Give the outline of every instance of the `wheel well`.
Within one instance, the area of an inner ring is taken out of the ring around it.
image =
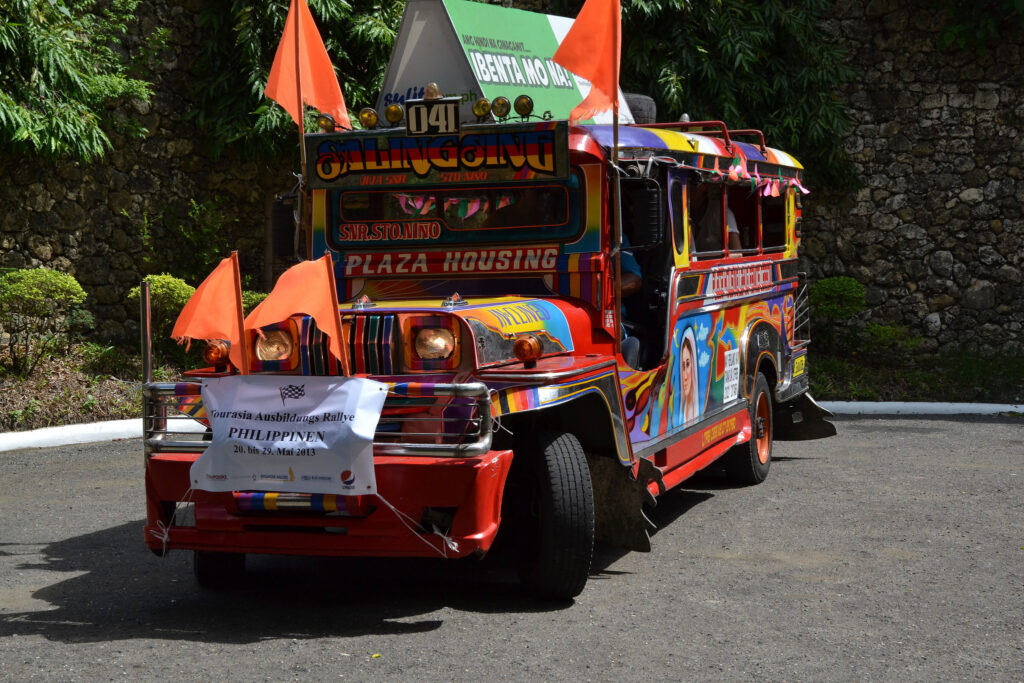
[[[758,366],[758,371],[764,375],[769,385],[769,388],[774,391],[778,381],[777,371],[773,362],[767,357],[763,357]]]
[[[541,431],[559,431],[572,433],[576,436],[587,453],[617,457],[614,446],[615,441],[610,412],[605,402],[599,395],[590,393],[568,402],[548,409],[501,416],[501,427],[495,427],[495,441],[498,448],[514,448],[514,443],[523,436]]]

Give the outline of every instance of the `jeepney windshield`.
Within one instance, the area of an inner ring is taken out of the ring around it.
[[[573,172],[565,182],[436,187],[417,185],[384,189],[339,189],[328,192],[328,244],[335,250],[394,247],[431,249],[465,245],[492,244],[529,244],[564,242],[576,239],[582,230],[580,179]]]
[[[561,228],[569,222],[569,194],[565,187],[551,185],[545,186],[445,190],[441,189],[391,192],[379,191],[345,191],[340,198],[341,223],[371,223],[432,219],[440,221],[445,229],[454,231],[523,228]]]

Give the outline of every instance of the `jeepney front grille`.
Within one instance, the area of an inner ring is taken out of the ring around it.
[[[454,456],[465,457],[482,454],[490,450],[492,435],[491,403],[488,388],[483,383],[443,384],[411,382],[391,385],[374,437],[374,454]],[[146,455],[164,452],[203,452],[212,436],[200,392],[201,385],[197,382],[151,383],[144,386],[143,438]]]
[[[395,375],[397,316],[390,314],[359,314],[342,316],[343,329],[347,339],[347,348],[351,370],[354,374]],[[317,326],[311,318],[305,317],[302,322],[300,353],[303,375],[342,375],[340,363],[328,350],[329,339]]]

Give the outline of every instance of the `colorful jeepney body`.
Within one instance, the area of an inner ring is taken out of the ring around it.
[[[612,126],[516,117],[510,122],[453,123],[415,134],[406,123],[387,129],[308,134],[306,138],[309,258],[332,253],[350,373],[389,386],[372,445],[378,495],[315,494],[249,490],[213,493],[190,485],[189,468],[209,442],[178,429],[181,420],[206,419],[198,388],[204,380],[238,373],[231,365],[190,373],[190,382],[146,386],[146,544],[159,554],[175,547],[196,550],[200,579],[249,552],[354,556],[467,556],[488,553],[499,535],[520,551],[524,580],[540,594],[566,597],[583,589],[595,538],[631,549],[650,549],[644,505],[722,457],[739,480],[754,484],[767,474],[773,437],[808,438],[831,433],[807,393],[805,294],[797,266],[802,168],[791,156],[763,145],[737,141],[722,123],[620,126],[616,153]],[[317,377],[342,375],[342,363],[329,352],[325,334],[308,316],[296,315],[260,332],[288,342],[266,354],[253,342],[247,369],[252,374]],[[615,208],[622,203],[621,230],[643,272],[640,295],[617,296],[619,261]],[[717,225],[717,234],[701,235],[702,225]],[[407,110],[439,104],[406,102]]]

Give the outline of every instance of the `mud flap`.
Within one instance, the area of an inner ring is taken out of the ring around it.
[[[660,491],[664,491],[661,471],[645,458],[639,460],[639,473],[636,479],[632,477],[629,468],[623,466],[613,458],[588,455],[595,505],[595,537],[598,542],[633,551],[649,552],[651,548],[649,532],[657,528],[646,516],[643,509],[656,505],[656,500],[647,487],[647,482],[656,481]]]
[[[809,393],[804,393],[797,398],[778,406],[775,412],[774,436],[775,440],[784,441],[794,441],[819,439],[833,436],[837,433],[834,425],[825,419],[834,416],[831,412],[821,407]]]

